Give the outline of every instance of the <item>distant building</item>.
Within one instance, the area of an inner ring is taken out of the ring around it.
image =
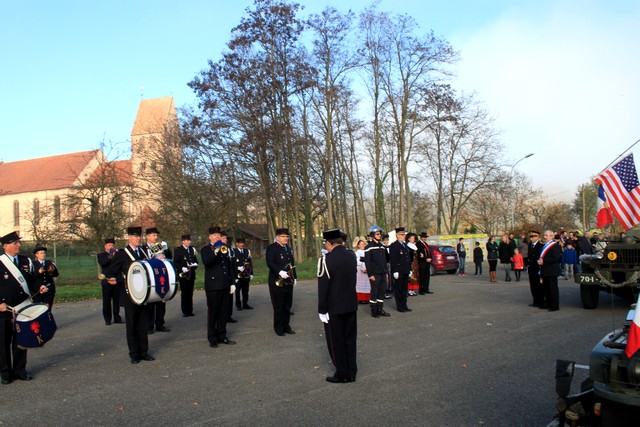
[[[90,201],[84,200],[85,206],[69,206],[68,201],[85,188],[98,180],[105,168],[109,169],[120,185],[130,187],[131,191],[125,199],[118,200],[118,204],[132,221],[144,225],[145,218],[152,217],[160,202],[154,195],[153,186],[154,177],[161,173],[162,155],[169,155],[176,159],[180,159],[181,151],[178,142],[179,126],[173,97],[141,100],[131,135],[131,159],[109,162],[100,149],[5,163],[0,163],[0,235],[16,230],[26,240],[43,239],[37,234],[48,229],[55,229],[57,224],[65,223],[74,226],[78,216],[90,208]]]

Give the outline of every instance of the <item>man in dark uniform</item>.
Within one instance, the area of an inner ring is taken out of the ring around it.
[[[388,273],[387,263],[388,259],[388,253],[386,247],[381,243],[382,235],[382,230],[379,226],[375,225],[370,228],[370,235],[371,239],[365,248],[365,264],[371,287],[370,296],[370,307],[372,317],[377,318],[381,316],[387,317],[391,315],[383,310],[384,302],[386,281],[386,277]]]
[[[544,308],[544,293],[540,278],[540,268],[538,261],[543,245],[540,241],[540,233],[536,230],[529,230],[529,237],[530,241],[528,251],[528,274],[531,294],[533,299],[533,303],[528,305],[532,307]]]
[[[151,361],[156,359],[148,353],[148,336],[149,310],[147,305],[143,304],[141,305],[135,304],[128,294],[125,284],[128,271],[130,266],[134,261],[143,260],[147,258],[143,250],[140,246],[142,230],[141,227],[128,227],[127,231],[128,237],[128,245],[113,256],[113,270],[118,272],[119,277],[116,285],[119,290],[121,304],[125,309],[126,335],[130,358],[132,364],[138,364],[140,360]]]
[[[233,281],[233,275],[232,262],[228,254],[228,248],[221,240],[221,227],[210,227],[209,236],[210,243],[201,249],[202,262],[205,267],[205,278],[204,283],[206,295],[208,312],[207,317],[207,335],[210,347],[217,348],[219,343],[231,345],[237,342],[228,339],[226,330],[229,300]]]
[[[545,296],[545,303],[549,311],[559,311],[559,305],[558,275],[561,273],[561,268],[562,250],[559,243],[554,240],[554,232],[551,230],[545,230],[544,235],[545,243],[540,254],[538,261],[540,268],[540,274],[544,286]]]
[[[252,259],[250,250],[245,248],[246,242],[244,238],[239,238],[236,243],[235,256],[235,262],[238,273],[238,281],[236,285],[235,300],[236,307],[238,311],[245,309],[254,309],[248,303],[248,297],[250,282],[253,278],[253,272]]]
[[[33,261],[34,269],[33,275],[34,277],[34,288],[39,289],[43,286],[47,288],[47,292],[43,293],[39,293],[33,297],[33,302],[47,304],[51,309],[56,293],[54,278],[59,276],[59,272],[54,262],[50,260],[45,260],[47,249],[45,246],[37,245],[32,252],[35,256]]]
[[[25,381],[33,379],[26,371],[27,355],[27,350],[18,348],[13,322],[13,315],[11,310],[29,299],[29,295],[34,291],[33,276],[33,264],[29,258],[19,254],[20,246],[20,238],[16,232],[12,232],[0,238],[5,253],[0,256],[0,367],[1,384],[10,384],[13,379],[19,379]],[[47,287],[39,290],[44,293]]]
[[[232,317],[233,311],[233,298],[235,294],[236,290],[236,284],[238,281],[236,260],[235,251],[231,245],[231,238],[228,237],[228,233],[222,229],[221,237],[221,241],[228,249],[228,256],[231,261],[231,268],[230,272],[232,277],[230,298],[228,299],[227,318],[227,323],[237,323],[237,320]]]
[[[162,242],[162,251],[156,252],[153,248],[158,246],[159,231],[156,227],[146,228],[145,234],[146,236],[146,243],[143,247],[147,259],[172,259],[172,252],[167,246],[165,242]],[[148,334],[154,334],[154,325],[157,332],[170,332],[170,329],[165,326],[166,301],[156,301],[158,302],[148,303],[149,313],[149,317]]]
[[[336,369],[334,375],[326,377],[326,381],[333,383],[342,383],[355,381],[357,371],[356,356],[357,326],[357,308],[358,304],[356,291],[357,271],[356,255],[344,246],[340,229],[335,229],[323,232],[327,254],[322,256],[318,273],[318,310],[320,319],[324,324],[326,339],[330,356]]]
[[[176,248],[174,254],[174,261],[176,269],[178,273],[181,293],[181,309],[184,317],[190,317],[194,316],[193,309],[193,302],[194,284],[196,277],[196,270],[198,266],[197,259],[197,254],[195,249],[191,244],[191,237],[189,233],[181,235],[182,245]]]
[[[419,241],[416,242],[419,271],[419,295],[430,294],[434,294],[430,289],[430,268],[432,260],[430,250],[427,243],[428,234],[425,232],[421,232]]]
[[[276,241],[267,247],[265,255],[266,264],[269,269],[269,274],[268,279],[270,296],[274,312],[274,331],[279,336],[283,336],[286,334],[295,334],[290,325],[290,312],[292,304],[293,287],[297,281],[294,258],[292,250],[287,246],[289,239],[289,232],[287,228],[280,228],[276,230]]]
[[[413,310],[407,307],[408,285],[408,281],[412,274],[411,267],[411,256],[405,241],[406,232],[403,226],[395,229],[397,240],[389,245],[389,258],[391,271],[394,282],[394,294],[398,312],[409,312]]]
[[[97,259],[101,269],[101,282],[103,302],[103,316],[105,321],[105,325],[111,325],[113,319],[113,323],[124,323],[119,313],[120,309],[120,297],[119,293],[120,289],[116,286],[118,281],[118,271],[113,268],[113,258],[117,251],[115,247],[115,239],[111,238],[106,238],[104,244],[104,252],[97,254]]]

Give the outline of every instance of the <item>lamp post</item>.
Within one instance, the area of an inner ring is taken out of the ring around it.
[[[511,230],[512,232],[514,228],[515,218],[515,206],[517,198],[517,188],[518,190],[517,184],[514,188],[514,196],[512,200],[513,200],[511,208]],[[520,159],[513,164],[511,168],[510,175],[511,176],[513,176],[514,171],[517,164],[526,159],[534,155],[534,153],[530,153]]]

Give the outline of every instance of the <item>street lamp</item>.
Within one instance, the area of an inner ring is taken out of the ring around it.
[[[515,218],[515,206],[517,198],[517,194],[518,186],[516,185],[514,189],[514,195],[512,204],[511,209],[511,230],[512,232],[514,228]],[[514,169],[515,171],[515,166],[523,160],[524,160],[534,155],[534,153],[531,153],[523,157],[514,163],[511,168],[510,174],[509,176],[513,177]]]

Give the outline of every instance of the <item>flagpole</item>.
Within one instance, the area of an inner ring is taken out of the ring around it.
[[[604,171],[606,170],[612,165],[621,157],[630,150],[637,144],[640,142],[640,139],[635,142],[629,147],[624,151],[617,157],[598,174],[600,174]]]

